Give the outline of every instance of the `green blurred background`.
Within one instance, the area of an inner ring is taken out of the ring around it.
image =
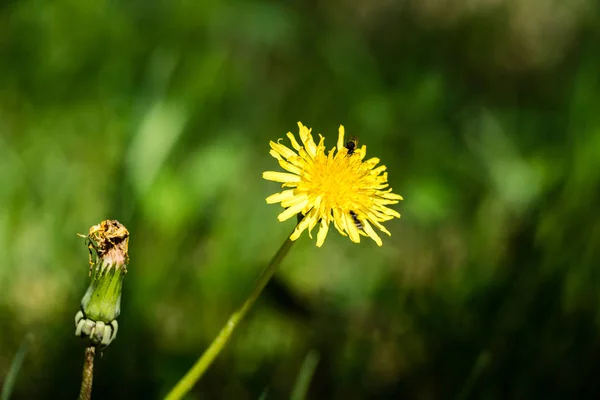
[[[304,235],[293,248],[277,276],[211,369],[190,394],[189,399],[298,399],[304,389],[309,399],[467,399],[598,398],[600,394],[600,209],[600,8],[592,0],[228,1],[0,0],[0,382],[4,381],[20,345],[30,344],[14,387],[13,399],[77,397],[84,346],[74,335],[74,317],[88,282],[87,248],[78,234],[104,219],[118,219],[131,231],[129,272],[125,279],[119,336],[97,361],[93,398],[161,398],[189,368],[251,288],[255,278],[292,229],[294,221],[276,222],[280,207],[264,203],[280,186],[262,179],[261,171],[279,169],[268,153],[268,142],[297,131],[298,120],[326,136],[328,147],[335,144],[340,123],[388,167],[391,186],[406,199],[395,207],[404,217],[386,224],[392,234],[380,249],[369,239],[358,245],[332,231],[321,250]]]

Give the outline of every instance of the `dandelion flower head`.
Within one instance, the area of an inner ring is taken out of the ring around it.
[[[399,213],[386,206],[397,203],[403,197],[393,193],[387,182],[386,166],[377,166],[380,161],[377,157],[363,161],[366,155],[366,145],[356,149],[344,140],[345,133],[343,125],[339,129],[337,146],[327,151],[324,142],[324,137],[319,134],[319,144],[315,143],[310,129],[298,122],[301,145],[291,132],[286,133],[294,150],[280,143],[281,139],[276,142],[270,141],[270,153],[287,172],[268,171],[263,173],[263,179],[282,183],[283,191],[270,196],[265,200],[270,204],[279,203],[286,209],[278,215],[278,221],[284,221],[300,213],[303,217],[290,237],[291,240],[296,240],[307,229],[311,238],[311,232],[316,225],[320,224],[316,244],[319,248],[324,242],[332,222],[341,235],[348,236],[355,243],[360,243],[360,236],[370,237],[381,247],[382,241],[373,226],[389,235],[391,234],[381,223],[401,216]]]

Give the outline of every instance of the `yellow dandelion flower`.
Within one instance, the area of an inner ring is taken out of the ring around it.
[[[360,235],[371,237],[380,247],[383,242],[371,225],[390,235],[390,233],[381,223],[401,215],[386,206],[397,203],[402,197],[393,193],[387,182],[387,174],[385,165],[376,167],[380,160],[374,157],[363,162],[366,155],[366,145],[355,149],[356,141],[344,142],[344,127],[340,125],[337,146],[326,152],[323,136],[319,134],[320,139],[317,145],[313,139],[310,129],[298,122],[301,146],[291,132],[286,133],[294,150],[278,142],[270,142],[270,153],[287,172],[268,171],[263,173],[263,179],[282,183],[282,187],[288,189],[270,196],[265,200],[270,204],[279,203],[286,209],[278,215],[278,221],[284,221],[301,212],[304,217],[289,238],[295,241],[307,228],[312,239],[311,230],[320,223],[316,244],[319,248],[324,243],[331,221],[342,235],[347,236],[355,243],[360,243]]]

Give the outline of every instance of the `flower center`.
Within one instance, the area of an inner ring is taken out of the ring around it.
[[[364,173],[361,167],[361,162],[356,156],[348,156],[344,154],[338,154],[335,158],[330,158],[323,154],[318,154],[314,159],[314,164],[310,171],[303,178],[303,183],[298,187],[310,196],[321,197],[323,204],[327,208],[338,208],[348,212],[355,208],[360,203],[361,193],[360,194],[361,183]]]

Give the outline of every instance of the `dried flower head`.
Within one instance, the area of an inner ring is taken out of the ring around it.
[[[115,220],[106,220],[91,227],[87,236],[79,235],[86,238],[89,253],[91,281],[81,301],[81,309],[75,315],[76,335],[88,339],[94,345],[106,347],[115,339],[118,329],[118,324],[116,320],[120,313],[121,294],[123,278],[127,271],[127,265],[129,261],[128,250],[129,232],[122,224]]]
[[[101,267],[102,269],[114,266],[121,266],[125,268],[129,261],[128,250],[129,232],[118,220],[105,220],[100,223],[91,227],[90,228],[87,236],[79,234],[79,236],[84,237],[88,240],[88,244],[90,268],[90,274],[94,264],[93,257],[95,251],[97,255],[97,258],[103,261]]]
[[[264,179],[282,183],[282,187],[288,189],[270,196],[266,200],[268,204],[279,203],[286,209],[278,215],[279,221],[284,221],[300,213],[304,216],[291,236],[290,240],[296,240],[304,230],[308,229],[310,238],[313,227],[320,223],[316,244],[319,248],[324,243],[331,221],[342,235],[348,235],[353,242],[360,243],[360,235],[370,237],[381,247],[382,242],[372,225],[389,235],[391,234],[381,223],[401,215],[386,206],[397,203],[402,197],[393,193],[387,182],[386,166],[376,167],[380,160],[374,157],[363,162],[366,155],[366,146],[358,147],[355,139],[344,142],[344,127],[340,125],[337,146],[326,152],[323,136],[319,134],[320,139],[318,145],[314,141],[310,130],[299,122],[301,146],[291,132],[286,133],[294,150],[278,142],[270,142],[270,153],[287,172],[263,172]]]

